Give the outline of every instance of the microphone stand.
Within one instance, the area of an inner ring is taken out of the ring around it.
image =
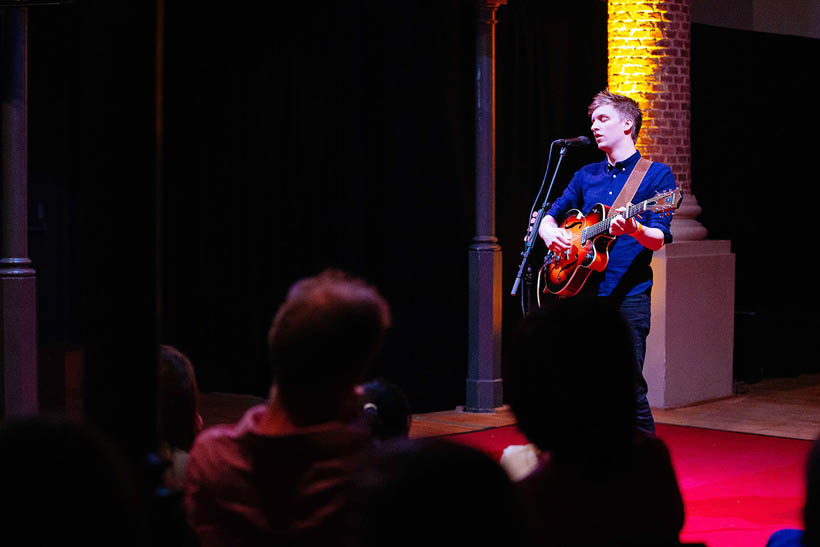
[[[511,293],[512,297],[516,295],[521,284],[525,269],[527,268],[530,253],[538,236],[537,230],[550,204],[548,200],[552,190],[559,168],[568,148],[566,144],[562,144],[559,153],[559,158],[548,189],[541,207],[538,212],[535,222],[532,224],[533,228],[526,239],[525,248],[521,254],[522,260]],[[527,294],[531,296],[531,289],[532,277],[530,268],[527,277]],[[549,170],[549,166],[550,160],[547,165],[539,192],[539,196],[546,180]],[[535,202],[530,213],[529,222],[532,217],[532,213],[535,207]],[[538,195],[535,201],[537,204]],[[521,310],[526,314],[526,310]]]

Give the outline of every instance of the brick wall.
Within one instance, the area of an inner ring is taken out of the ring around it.
[[[670,165],[680,186],[686,191],[690,191],[690,50],[690,0],[608,0],[608,84],[611,91],[636,98],[645,114],[638,146],[644,156]]]

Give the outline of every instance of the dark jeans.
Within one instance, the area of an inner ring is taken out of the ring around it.
[[[632,335],[638,369],[636,391],[637,418],[636,427],[641,430],[653,434],[655,433],[655,424],[647,398],[647,385],[642,373],[646,350],[646,338],[650,331],[651,311],[651,298],[649,292],[625,297],[620,307],[621,312],[629,325]]]

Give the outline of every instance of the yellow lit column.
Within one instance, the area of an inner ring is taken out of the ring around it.
[[[683,205],[676,215],[671,228],[676,241],[705,239],[707,230],[695,220],[701,210],[691,190],[690,126],[690,0],[608,0],[608,85],[611,91],[631,97],[638,101],[645,116],[638,145],[644,157],[669,164],[679,185],[686,194]]]

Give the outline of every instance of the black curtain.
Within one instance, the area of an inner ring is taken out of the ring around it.
[[[814,224],[810,197],[816,178],[812,152],[811,125],[815,89],[814,76],[816,60],[820,54],[820,40],[807,38],[713,27],[695,24],[692,29],[692,186],[704,213],[699,219],[708,230],[710,239],[730,239],[736,258],[736,310],[735,377],[752,383],[766,376],[789,376],[819,370],[815,361],[806,357],[812,328],[805,311],[815,308],[817,297],[811,288],[814,271],[809,243]]]
[[[266,394],[270,383],[266,365],[265,334],[290,283],[328,267],[341,268],[375,283],[392,305],[394,326],[376,373],[403,386],[418,410],[453,405],[463,381],[466,350],[466,253],[472,222],[472,88],[473,20],[470,2],[373,3],[353,2],[340,3],[293,2],[272,8],[225,9],[222,2],[199,3],[197,9],[169,2],[167,26],[165,229],[165,339],[193,356],[203,389]]]
[[[30,254],[37,271],[39,367],[42,411],[59,411],[65,402],[67,366],[75,349],[82,355],[83,411],[88,421],[103,430],[142,470],[145,454],[153,448],[157,344],[159,340],[158,258],[158,175],[156,133],[156,3],[76,2],[67,5],[29,8],[29,90]]]
[[[161,57],[157,59],[154,6],[90,1],[32,12],[30,39],[30,143],[32,179],[32,216],[42,228],[30,244],[40,280],[40,329],[43,354],[52,346],[84,348],[101,340],[92,359],[102,363],[103,349],[111,352],[106,363],[121,374],[90,386],[108,392],[111,406],[134,404],[116,393],[127,390],[137,397],[151,375],[131,385],[125,379],[132,369],[118,366],[122,359],[147,361],[155,339],[178,347],[192,358],[202,390],[266,394],[269,383],[264,334],[290,283],[328,267],[342,268],[375,283],[391,303],[395,323],[376,371],[405,389],[416,413],[451,408],[464,402],[467,348],[467,251],[474,233],[474,100],[475,8],[471,0],[400,2],[300,2],[230,6],[221,1],[166,2]],[[528,211],[542,178],[550,140],[588,133],[587,102],[606,83],[605,3],[595,0],[552,7],[543,2],[515,0],[497,13],[497,233],[504,250],[504,331],[520,318],[519,300],[507,297],[517,268]],[[161,149],[153,133],[157,60],[163,68]],[[598,155],[573,151],[562,166],[554,198],[577,167]]]
[[[194,356],[205,389],[265,393],[268,386],[264,339],[272,314],[290,282],[328,267],[339,267],[364,276],[379,286],[394,308],[394,329],[377,372],[405,388],[416,412],[451,408],[463,403],[467,348],[467,248],[474,233],[474,99],[475,15],[472,1],[415,4],[356,2],[335,5],[297,3],[270,10],[188,9],[169,4],[167,27],[165,238],[165,338]],[[498,10],[498,234],[505,251],[505,292],[509,292],[528,210],[544,166],[548,139],[585,132],[587,102],[605,82],[605,4],[584,1],[571,8],[550,9],[541,2],[512,2]],[[515,300],[505,302],[512,323],[521,315]],[[573,158],[562,169],[571,174]]]

